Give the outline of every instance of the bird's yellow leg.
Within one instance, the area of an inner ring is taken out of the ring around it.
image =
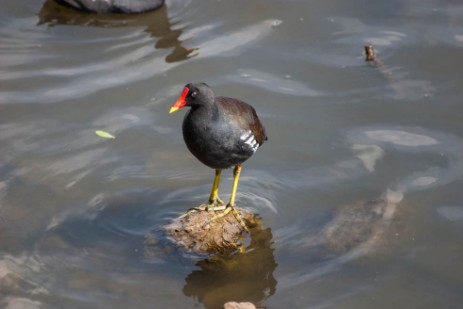
[[[216,169],[215,171],[215,175],[212,188],[211,191],[209,200],[209,204],[212,205],[217,206],[217,203],[219,206],[224,204],[222,200],[218,197],[218,191],[220,182],[221,170],[222,169]]]
[[[222,201],[218,198],[218,191],[220,180],[221,170],[217,169],[215,172],[215,176],[208,204],[204,204],[197,207],[191,209],[180,217],[183,217],[192,212],[199,211],[224,211],[210,219],[212,221],[227,216],[231,211],[238,222],[242,226],[245,231],[249,232],[249,230],[238,212],[234,207],[236,194],[240,175],[241,171],[241,165],[236,165],[233,172],[233,176],[234,176],[231,195],[229,203],[225,206]]]
[[[231,195],[229,203],[226,207],[225,211],[222,213],[211,219],[214,220],[225,216],[231,211],[236,219],[243,228],[248,232],[250,232],[249,231],[246,225],[239,214],[236,210],[234,206],[235,202],[235,198],[237,190],[240,175],[241,171],[241,165],[236,165],[233,172],[234,178],[233,182]]]
[[[241,171],[241,167],[240,165],[236,165],[233,172],[234,179],[233,182],[231,195],[229,203],[230,206],[234,206],[235,202],[235,198],[239,180],[240,175]]]
[[[193,212],[200,211],[218,211],[225,210],[226,206],[222,200],[218,197],[218,191],[220,182],[221,170],[222,169],[216,169],[215,171],[215,175],[210,195],[208,203],[203,204],[199,206],[191,208],[187,212],[180,216],[180,218],[184,217],[189,214]]]

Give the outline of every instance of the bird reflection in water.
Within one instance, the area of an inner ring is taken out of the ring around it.
[[[192,271],[186,278],[186,283],[183,289],[184,295],[196,298],[208,309],[217,308],[222,308],[224,304],[229,301],[246,302],[253,302],[259,309],[267,298],[275,294],[277,282],[274,277],[273,273],[277,266],[273,253],[272,242],[272,234],[269,228],[266,229],[254,228],[251,234],[251,241],[245,253],[240,253],[226,257],[218,256],[202,260],[195,264],[201,269]]]
[[[157,49],[174,49],[166,56],[165,61],[169,63],[186,60],[197,55],[198,48],[189,48],[182,46],[183,42],[179,38],[182,33],[182,29],[172,29],[172,24],[169,22],[166,4],[154,11],[145,13],[133,14],[98,14],[83,12],[57,4],[52,0],[46,0],[39,13],[39,20],[38,25],[47,25],[51,27],[58,25],[78,25],[92,27],[112,28],[133,26],[138,27],[145,27],[144,31],[150,34],[150,36],[158,39],[154,47]]]

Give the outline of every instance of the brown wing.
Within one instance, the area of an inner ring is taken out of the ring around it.
[[[230,122],[233,123],[244,130],[251,130],[251,131],[259,145],[262,145],[267,139],[265,129],[258,117],[254,108],[250,105],[242,101],[232,98],[224,97],[216,97],[216,103],[221,106],[223,111],[229,119]]]

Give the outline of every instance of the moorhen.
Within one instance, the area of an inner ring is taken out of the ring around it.
[[[180,97],[170,109],[170,114],[186,106],[191,108],[186,115],[183,122],[183,134],[184,140],[189,150],[200,162],[216,170],[208,204],[199,210],[213,211],[224,210],[222,214],[213,218],[223,217],[231,211],[242,227],[247,231],[247,227],[234,207],[237,187],[241,170],[241,164],[252,156],[256,151],[267,139],[266,132],[257,115],[254,108],[245,102],[229,97],[216,96],[210,87],[204,83],[190,83],[185,86]],[[229,203],[225,206],[218,196],[218,192],[221,170],[229,168],[234,166],[232,191]]]

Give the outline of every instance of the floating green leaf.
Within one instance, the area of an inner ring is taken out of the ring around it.
[[[98,131],[95,131],[95,134],[100,137],[105,138],[112,139],[116,139],[114,138],[116,137],[111,134],[105,131],[100,130],[96,130]]]

